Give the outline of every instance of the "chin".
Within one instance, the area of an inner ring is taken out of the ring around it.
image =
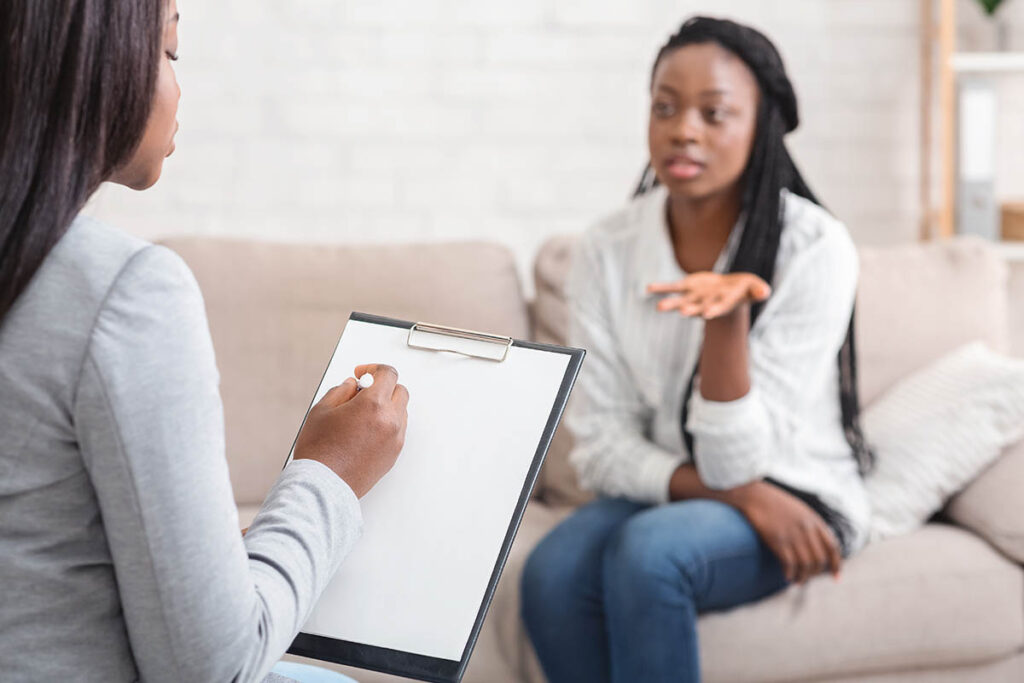
[[[128,188],[138,191],[147,190],[156,184],[160,178],[162,173],[162,162],[154,168],[136,178],[132,182],[127,184]]]
[[[698,180],[694,181],[685,181],[673,180],[668,183],[663,183],[666,187],[671,195],[684,198],[690,200],[698,200],[705,199],[717,193],[720,189],[713,188]]]
[[[659,180],[667,189],[670,195],[691,201],[701,201],[729,192],[736,185],[733,183],[722,184],[703,177],[699,177],[689,180],[682,180],[669,177],[666,183],[663,174],[659,174]]]

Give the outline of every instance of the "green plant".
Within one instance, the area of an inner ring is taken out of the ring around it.
[[[1002,4],[1004,0],[977,0],[988,16],[992,16]]]

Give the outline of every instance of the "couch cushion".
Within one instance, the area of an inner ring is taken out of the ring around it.
[[[701,653],[711,680],[742,682],[790,680],[922,667],[934,668],[980,662],[1009,655],[1024,648],[1024,572],[973,534],[951,526],[929,525],[912,534],[870,545],[846,564],[839,582],[822,576],[803,588],[795,587],[764,601],[724,613],[706,615],[700,622]]]
[[[933,668],[979,663],[1011,655],[1024,647],[1024,572],[971,533],[950,526],[929,525],[909,535],[871,545],[847,563],[838,582],[825,575],[802,587],[793,587],[764,601],[725,612],[705,614],[698,625],[705,680],[744,683],[816,679],[900,669]],[[508,662],[516,666],[526,681],[544,682],[519,618],[519,577],[532,546],[566,515],[566,510],[547,510],[536,502],[530,506],[492,607],[491,620],[501,625],[501,646]]]
[[[257,503],[250,504],[238,505],[239,526],[243,529],[250,527],[252,522],[261,509],[261,505]]]
[[[1018,683],[1024,680],[1024,652],[1010,656],[966,666],[905,669],[882,673],[838,678],[819,679],[815,681],[805,681],[805,683],[990,683]]]
[[[871,507],[871,538],[876,540],[904,534],[920,526],[999,457],[1005,448],[1024,438],[1024,360],[998,354],[975,341],[901,380],[864,410],[861,422],[878,458],[875,468],[863,479]],[[1017,525],[1024,527],[1024,519],[1016,519]]]
[[[860,396],[864,405],[869,404],[899,379],[963,345],[976,340],[986,342],[992,349],[1006,353],[1009,349],[1008,269],[1003,259],[980,239],[960,238],[953,241],[860,249],[861,270],[858,293],[857,344]]]
[[[489,631],[496,637],[504,662],[517,673],[517,680],[533,683],[547,683],[534,654],[520,616],[521,578],[528,556],[545,535],[573,511],[571,507],[552,507],[535,500],[528,505],[496,590],[483,631]]]
[[[536,296],[531,308],[534,334],[537,341],[558,344],[567,344],[568,312],[565,289],[577,236],[558,236],[547,241],[539,250],[534,269]],[[550,505],[579,505],[591,499],[593,495],[579,487],[575,472],[568,459],[572,446],[572,438],[563,421],[554,439],[541,474],[539,486],[543,500]]]
[[[1017,259],[1010,262],[1010,280],[1008,297],[1011,303],[1010,318],[1010,350],[1013,355],[1024,357],[1024,259]]]
[[[950,501],[946,509],[948,516],[958,524],[975,532],[1012,559],[1024,564],[1024,487],[1024,440],[1007,450],[987,469]]]
[[[503,247],[480,243],[349,247],[318,245],[290,245],[207,238],[176,238],[163,243],[180,254],[192,269],[203,291],[220,373],[225,416],[228,458],[237,502],[258,504],[279,474],[299,426],[349,314],[358,311],[524,337],[529,336],[529,320],[512,253]]]

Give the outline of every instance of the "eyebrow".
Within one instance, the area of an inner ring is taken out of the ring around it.
[[[724,88],[718,88],[716,89],[710,89],[704,90],[699,93],[700,96],[718,96],[730,94],[731,90]],[[659,84],[657,88],[659,90],[664,90],[674,95],[679,95],[678,91],[667,85],[663,84]]]

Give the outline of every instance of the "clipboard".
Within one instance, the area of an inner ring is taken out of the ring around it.
[[[393,364],[410,392],[409,419],[405,445],[394,468],[362,499],[364,535],[344,562],[289,649],[288,653],[424,681],[458,683],[464,675],[521,520],[584,357],[585,351],[444,326],[352,313],[310,407],[330,388],[349,377],[355,364],[376,363]]]

